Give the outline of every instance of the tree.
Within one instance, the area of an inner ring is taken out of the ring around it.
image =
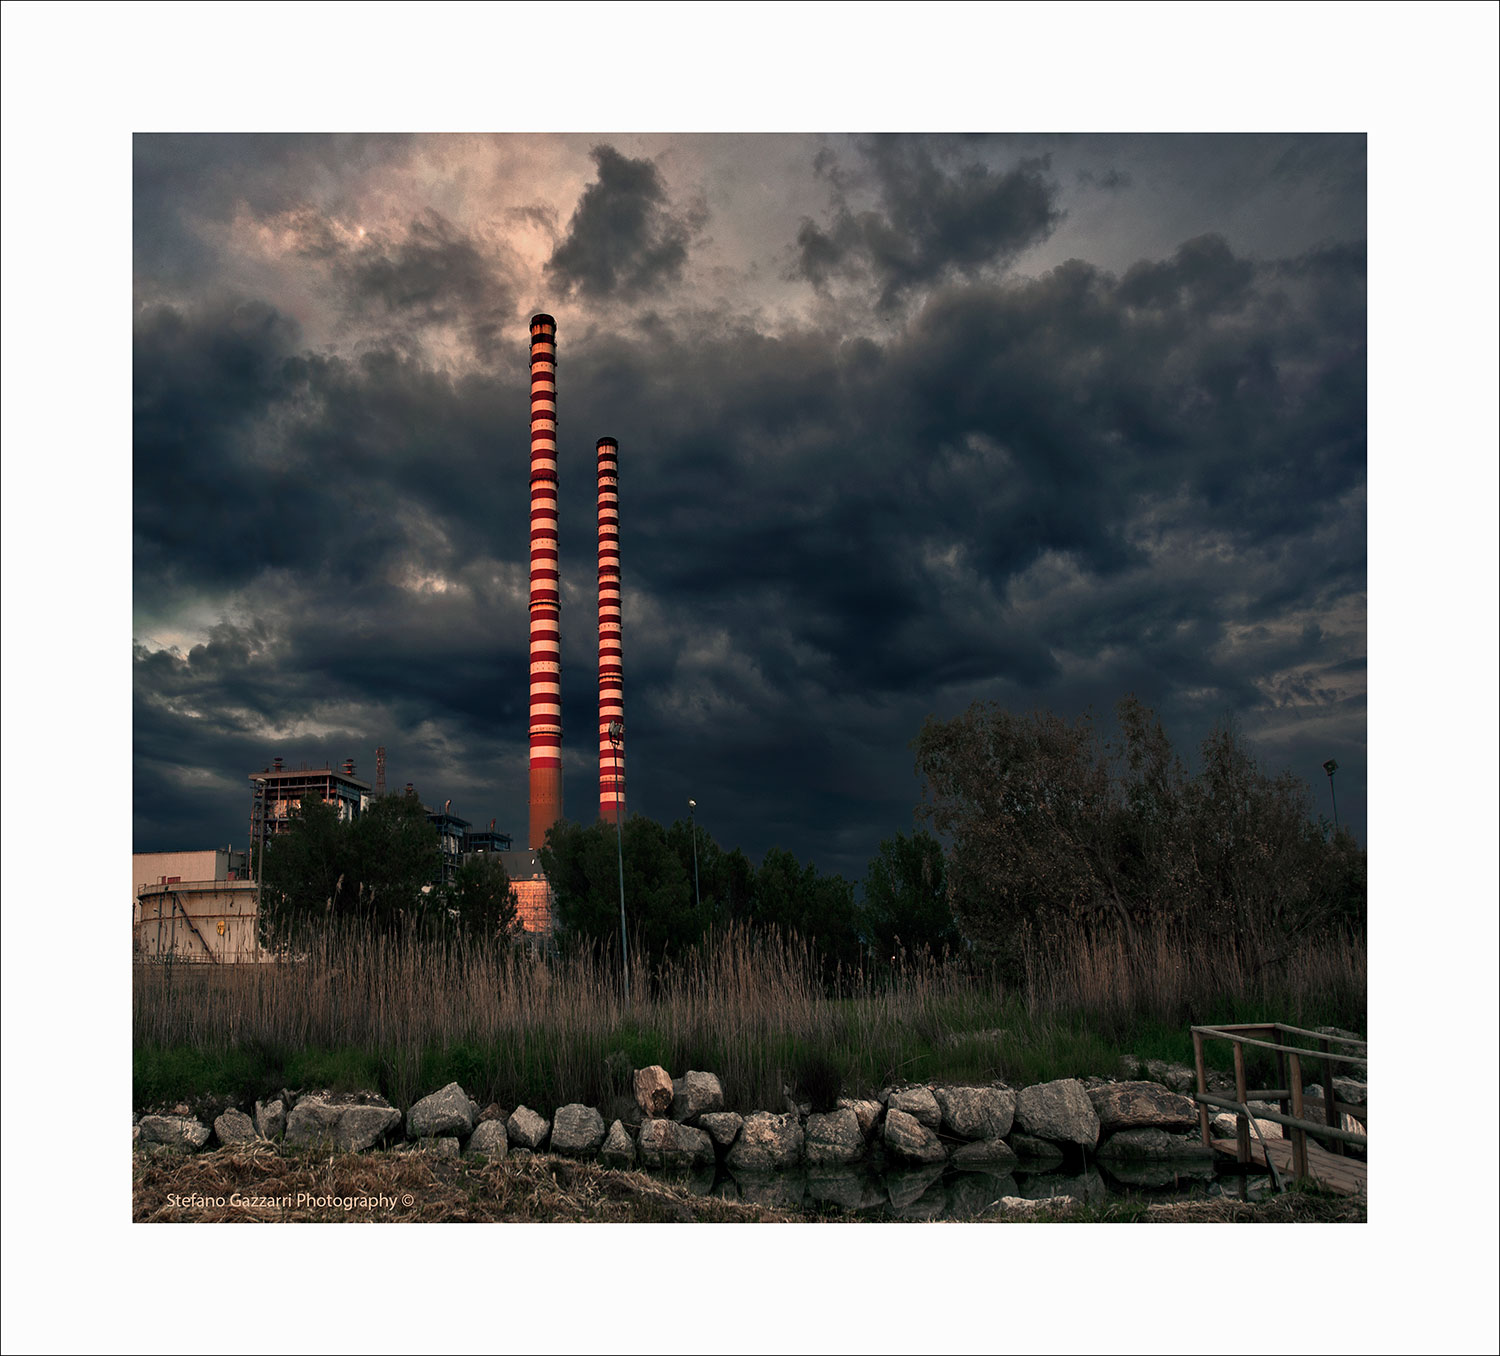
[[[864,883],[863,933],[876,955],[885,960],[903,950],[910,952],[924,951],[937,955],[962,943],[949,903],[943,846],[931,834],[919,829],[909,837],[901,833],[882,841],[876,857],[870,863]]]
[[[421,893],[441,868],[438,836],[415,797],[387,797],[376,800],[363,815],[352,821],[341,819],[335,807],[311,796],[296,809],[286,829],[265,843],[260,921],[261,935],[268,942],[292,928],[321,921],[356,919],[387,930],[404,920],[431,914],[439,904]]]
[[[839,876],[822,876],[811,862],[801,866],[793,854],[781,848],[768,849],[754,878],[753,893],[749,902],[748,921],[758,926],[796,934],[815,946],[829,972],[839,963],[847,967],[857,965],[860,957],[859,917],[852,885]]]
[[[459,927],[473,939],[490,941],[510,941],[517,935],[520,929],[517,898],[502,860],[496,853],[482,853],[471,857],[459,866],[448,894],[447,903]]]
[[[1321,823],[1313,821],[1307,787],[1287,772],[1273,777],[1262,771],[1232,722],[1217,727],[1203,744],[1200,771],[1189,777],[1155,715],[1132,696],[1117,705],[1117,737],[1104,743],[1086,714],[1070,724],[1048,711],[1019,716],[993,705],[977,704],[952,721],[928,720],[913,745],[925,796],[920,810],[948,845],[948,887],[955,922],[977,951],[1015,976],[1029,940],[1052,941],[1113,926],[1130,935],[1145,922],[1177,921],[1225,933],[1260,924],[1288,933],[1363,920],[1363,854],[1351,842],[1329,841]]]

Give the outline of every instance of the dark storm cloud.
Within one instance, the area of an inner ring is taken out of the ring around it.
[[[878,287],[880,304],[888,308],[917,285],[931,282],[949,271],[967,271],[983,265],[1005,262],[1049,235],[1061,217],[1054,186],[1047,180],[1048,159],[1026,159],[1003,173],[978,163],[940,164],[930,139],[886,135],[869,140],[861,147],[866,170],[874,181],[880,205],[877,210],[854,212],[845,201],[846,179],[826,158],[820,163],[836,192],[836,208],[827,228],[805,218],[798,233],[796,273],[820,288],[837,276],[870,277]]]
[[[334,235],[325,221],[308,210],[302,252],[331,265],[340,304],[349,315],[385,322],[383,333],[411,348],[431,326],[453,326],[481,360],[493,360],[516,308],[516,285],[495,260],[487,257],[472,237],[430,209],[409,223],[403,235],[352,241]]]
[[[689,243],[707,218],[699,208],[673,212],[658,168],[648,159],[629,159],[605,143],[591,149],[599,177],[585,189],[569,223],[567,234],[555,249],[545,268],[548,276],[565,293],[598,299],[609,297],[630,298],[679,279],[687,260]]]

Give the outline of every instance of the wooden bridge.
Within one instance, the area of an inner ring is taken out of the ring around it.
[[[1344,1127],[1346,1113],[1368,1122],[1367,1105],[1339,1101],[1333,1084],[1335,1065],[1367,1067],[1365,1041],[1331,1036],[1282,1023],[1192,1027],[1201,1136],[1204,1144],[1244,1165],[1256,1164],[1267,1169],[1279,1190],[1286,1180],[1309,1179],[1341,1194],[1358,1194],[1367,1190],[1367,1163],[1346,1155],[1345,1145],[1367,1150],[1367,1135]],[[1235,1095],[1231,1100],[1208,1091],[1203,1047],[1208,1039],[1225,1039],[1233,1044]],[[1252,1089],[1247,1085],[1246,1047],[1275,1053],[1277,1088]],[[1210,1128],[1210,1108],[1236,1114],[1235,1139],[1213,1138]],[[1304,1058],[1320,1065],[1322,1098],[1305,1098],[1302,1070]],[[1271,1121],[1282,1127],[1283,1139],[1264,1139],[1257,1121]],[[1251,1111],[1249,1102],[1277,1102],[1278,1111]],[[1328,1148],[1309,1140],[1309,1134],[1327,1142]],[[1349,1047],[1335,1052],[1332,1046]]]

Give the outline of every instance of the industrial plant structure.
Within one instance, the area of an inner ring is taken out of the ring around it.
[[[562,819],[560,636],[560,583],[558,537],[558,478],[556,360],[556,326],[552,316],[538,313],[530,321],[530,585],[529,608],[529,743],[528,848],[536,850],[545,844],[546,831]]]
[[[608,436],[597,441],[597,581],[599,818],[616,824],[623,812],[625,779],[621,586],[618,492],[618,442]]]

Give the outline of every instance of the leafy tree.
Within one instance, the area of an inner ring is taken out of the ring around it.
[[[554,891],[558,921],[567,936],[575,941],[587,939],[609,946],[618,946],[620,919],[620,852],[622,847],[626,925],[632,944],[654,958],[699,941],[710,919],[707,907],[700,911],[695,903],[691,874],[660,824],[638,815],[624,820],[621,847],[617,848],[615,827],[601,820],[587,827],[565,821],[552,828],[538,857]]]
[[[875,954],[884,960],[903,949],[909,952],[924,951],[937,955],[962,943],[949,903],[944,855],[941,844],[931,834],[919,829],[909,837],[899,832],[881,843],[877,856],[870,863],[864,883],[863,931]]]
[[[1019,716],[996,706],[977,704],[951,722],[927,721],[914,744],[925,796],[921,812],[948,843],[948,886],[955,922],[977,951],[1014,975],[1029,939],[1053,940],[1110,926],[1131,934],[1143,921],[1175,920],[1226,932],[1260,923],[1290,933],[1363,919],[1363,855],[1351,842],[1329,841],[1322,825],[1312,819],[1307,787],[1287,772],[1274,777],[1262,771],[1233,724],[1221,725],[1204,741],[1200,772],[1189,777],[1155,716],[1132,696],[1117,706],[1117,736],[1103,742],[1087,714],[1070,724],[1048,711]]]
[[[860,959],[860,926],[852,885],[839,876],[822,876],[811,862],[801,866],[793,854],[777,847],[768,850],[756,874],[747,917],[754,924],[796,934],[815,945],[829,971],[837,965],[854,966]]]
[[[447,903],[459,926],[472,938],[505,941],[513,939],[520,931],[517,899],[503,862],[497,853],[475,854],[459,866],[448,895]]]
[[[260,912],[261,935],[268,940],[298,926],[327,919],[359,919],[381,928],[395,927],[402,919],[433,914],[440,903],[423,895],[423,886],[436,877],[441,866],[438,836],[415,797],[387,797],[376,800],[363,815],[352,821],[340,819],[335,807],[311,796],[295,811],[286,830],[267,840],[262,867],[264,884]]]

